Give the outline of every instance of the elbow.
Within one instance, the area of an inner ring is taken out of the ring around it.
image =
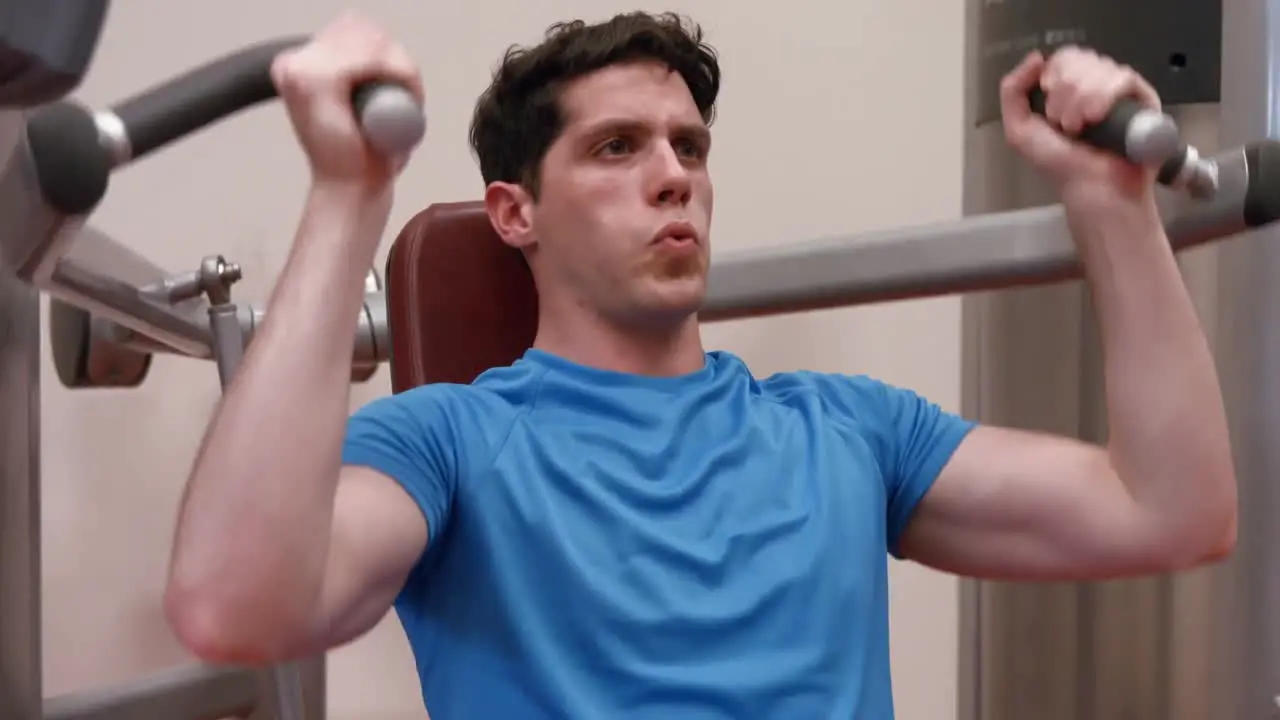
[[[1219,525],[1215,533],[1211,536],[1211,540],[1203,553],[1199,564],[1209,564],[1219,562],[1228,558],[1235,549],[1237,540],[1238,514],[1233,506],[1226,518]]]
[[[1173,572],[1189,570],[1218,563],[1228,559],[1235,550],[1237,539],[1237,512],[1234,503],[1229,508],[1208,518],[1201,517],[1201,527],[1194,532],[1175,533],[1176,539],[1167,544],[1162,571]]]
[[[1238,528],[1238,498],[1236,490],[1237,484],[1234,473],[1228,470],[1224,475],[1229,481],[1230,492],[1222,500],[1216,512],[1210,511],[1206,513],[1206,528],[1203,535],[1205,539],[1200,549],[1197,565],[1211,564],[1226,560],[1236,548]]]
[[[279,630],[283,626],[278,623],[262,623],[262,618],[218,599],[215,595],[178,587],[171,583],[164,596],[164,614],[169,627],[180,644],[200,661],[212,664],[259,667],[287,660],[287,635]]]

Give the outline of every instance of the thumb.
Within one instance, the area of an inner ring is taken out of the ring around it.
[[[1008,144],[1034,164],[1044,167],[1060,163],[1060,158],[1071,150],[1071,142],[1052,127],[1044,117],[1032,111],[1029,97],[1031,92],[1038,87],[1047,62],[1040,52],[1031,52],[1002,79],[1000,86],[1000,100],[1004,133]]]
[[[1041,52],[1035,51],[1025,56],[1022,61],[1004,76],[999,87],[999,93],[1002,117],[1006,125],[1018,125],[1036,117],[1031,109],[1029,97],[1031,91],[1038,86],[1047,62]]]

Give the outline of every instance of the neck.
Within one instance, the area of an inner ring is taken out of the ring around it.
[[[585,366],[618,372],[655,376],[674,376],[696,372],[704,367],[705,359],[696,315],[692,314],[668,325],[640,328],[633,326],[626,327],[593,314],[581,313],[548,312],[545,308],[540,310],[538,330],[533,347]]]

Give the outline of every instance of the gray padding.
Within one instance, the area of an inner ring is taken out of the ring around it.
[[[425,135],[427,123],[423,110],[410,92],[395,86],[385,85],[374,90],[365,104],[361,117],[361,123],[367,138],[372,145],[389,156],[403,155],[412,151]]]
[[[1161,112],[1153,110],[1144,110],[1137,113],[1132,117],[1126,130],[1125,147],[1127,156],[1133,161],[1143,165],[1158,166],[1182,151],[1182,140],[1179,129],[1173,118]]]

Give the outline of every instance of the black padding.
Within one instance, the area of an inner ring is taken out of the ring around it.
[[[271,76],[271,69],[277,56],[306,42],[307,37],[289,37],[260,43],[226,55],[148,89],[115,105],[112,109],[124,126],[133,159],[137,159],[234,114],[277,96],[277,89]],[[355,87],[352,99],[357,117],[363,117],[364,106],[385,83],[373,81]]]
[[[351,102],[354,113],[357,118],[362,118],[364,114],[366,107],[376,94],[385,87],[390,86],[394,86],[389,83],[375,81],[357,84],[353,90]]]
[[[137,387],[148,377],[153,357],[150,353],[139,352],[94,336],[90,312],[55,298],[50,298],[48,315],[50,348],[58,377],[64,386],[70,388]]]
[[[1079,135],[1080,139],[1100,149],[1108,151],[1121,157],[1127,157],[1127,137],[1129,124],[1137,114],[1143,110],[1143,106],[1135,100],[1128,98],[1123,98],[1116,103],[1108,114],[1100,123],[1083,128]],[[1045,114],[1046,95],[1041,88],[1037,87],[1030,91],[1028,98],[1032,111],[1041,115]]]
[[[95,52],[107,12],[108,0],[5,0],[0,7],[0,107],[35,107],[62,99],[79,85]]]
[[[49,338],[54,367],[58,377],[64,386],[71,388],[81,386],[87,374],[88,357],[91,340],[91,316],[87,311],[51,297],[49,308]]]
[[[26,128],[28,146],[42,195],[50,207],[66,215],[76,216],[87,214],[102,200],[108,187],[112,166],[111,158],[100,142],[98,131],[91,112],[73,102],[59,102],[39,109],[29,116]]]
[[[1160,184],[1168,186],[1174,183],[1183,169],[1189,157],[1189,150],[1188,145],[1184,142],[1180,142],[1178,151],[1160,166],[1157,176],[1157,180]]]
[[[262,43],[240,50],[182,74],[119,103],[112,108],[125,127],[133,157],[138,158],[205,127],[266,100],[275,98],[277,94],[270,72],[276,56],[306,41],[306,37],[292,37]]]
[[[1246,146],[1244,150],[1248,175],[1243,214],[1247,227],[1258,227],[1280,220],[1280,142],[1272,140],[1262,140]]]

